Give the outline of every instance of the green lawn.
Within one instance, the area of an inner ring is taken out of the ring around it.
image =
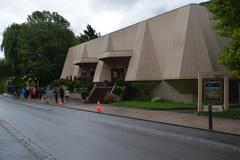
[[[158,102],[140,101],[122,101],[118,102],[112,103],[113,106],[123,107],[130,108],[149,109],[147,110],[162,110],[179,109],[196,109],[196,106],[193,104],[176,103],[170,102]]]
[[[213,112],[213,117],[218,117],[229,118],[236,119],[240,119],[240,108],[234,108],[236,109],[232,108],[234,109],[229,109],[229,111],[223,112]],[[207,112],[201,112],[199,113],[198,114],[198,115],[205,116],[209,115],[208,114]]]

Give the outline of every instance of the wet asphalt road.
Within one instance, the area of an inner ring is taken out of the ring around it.
[[[19,144],[18,140],[13,137],[5,128],[0,125],[0,160],[35,160],[34,156],[20,143]]]
[[[240,160],[240,137],[209,132],[193,129],[143,121],[106,115],[63,108],[52,107],[47,105],[27,104],[24,102],[16,102],[0,97],[0,118],[5,121],[26,137],[36,144],[55,159],[64,160],[194,160]],[[31,147],[27,149],[31,150]]]

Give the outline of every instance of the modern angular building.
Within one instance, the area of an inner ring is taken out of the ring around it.
[[[202,6],[195,4],[191,4],[138,23],[87,42],[70,48],[68,52],[62,72],[61,78],[65,78],[71,76],[91,75],[95,83],[106,81],[113,82],[120,77],[126,81],[159,81],[158,86],[153,90],[153,94],[164,98],[170,100],[181,102],[196,102],[198,95],[198,73],[220,73],[225,74],[225,70],[223,66],[219,65],[218,60],[218,54],[224,47],[228,45],[228,41],[226,38],[218,37],[213,27],[215,22],[211,18],[211,14]],[[229,84],[234,90],[234,101],[239,101],[238,86],[238,81],[234,80]]]

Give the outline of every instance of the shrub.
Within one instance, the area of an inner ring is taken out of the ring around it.
[[[80,82],[78,87],[77,90],[77,91],[81,93],[82,98],[85,99],[89,96],[89,94],[91,91],[94,83],[93,83],[91,78],[81,78],[79,82]]]
[[[141,91],[135,87],[130,83],[131,84],[126,85],[126,87],[122,96],[123,101],[124,100],[128,100],[139,99],[141,96]]]
[[[25,87],[27,83],[27,80],[23,78],[20,79],[18,78],[14,79],[13,78],[12,84],[17,87]]]
[[[70,92],[74,92],[74,90],[77,86],[78,82],[76,81],[77,82],[73,81],[67,81],[65,84],[68,88]]]
[[[81,97],[84,99],[86,99],[89,95],[90,91],[89,91],[85,89],[84,89],[79,93],[81,93]]]
[[[103,99],[104,103],[109,103],[114,102],[114,95],[109,92],[107,92],[107,93],[104,97]]]
[[[4,93],[6,90],[6,86],[4,82],[5,81],[0,81],[0,94]]]
[[[121,79],[118,79],[116,82],[117,85],[120,86],[125,86],[129,83]]]
[[[125,91],[127,84],[128,83],[123,80],[120,80],[120,79],[116,81],[116,84],[114,89],[112,93],[115,95],[117,95],[120,99],[122,97]]]
[[[159,83],[157,82],[150,82],[144,81],[146,82],[130,82],[126,84],[125,85],[124,93],[123,94],[122,99],[125,100],[134,100],[132,99],[141,100],[149,100],[151,99],[151,95],[152,91],[156,85]]]
[[[151,99],[151,95],[152,91],[156,86],[159,82],[149,82],[145,81],[147,82],[133,82],[132,86],[136,88],[138,89],[136,90],[139,90],[141,95],[140,98],[142,100],[149,100]]]
[[[120,98],[122,96],[126,88],[126,86],[120,86],[116,85],[113,91],[113,94],[118,95]]]
[[[56,87],[59,87],[63,85],[66,85],[67,81],[68,80],[55,80],[51,83]]]

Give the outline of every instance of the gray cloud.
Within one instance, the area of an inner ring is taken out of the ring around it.
[[[98,10],[109,9],[111,10],[116,9],[130,8],[136,4],[138,2],[142,0],[95,0],[94,3],[98,5],[95,5]]]

